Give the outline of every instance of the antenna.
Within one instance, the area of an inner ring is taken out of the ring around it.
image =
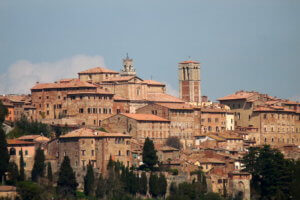
[[[126,58],[129,59],[128,53],[126,53]]]

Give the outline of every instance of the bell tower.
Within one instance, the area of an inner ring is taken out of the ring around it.
[[[188,60],[179,63],[178,68],[179,89],[180,98],[185,101],[188,102],[192,103],[197,104],[201,103],[201,89],[200,68],[200,63],[197,61]]]
[[[133,59],[132,59],[128,57],[128,52],[125,59],[123,59],[123,69],[121,71],[121,76],[136,76],[136,72],[133,66]]]

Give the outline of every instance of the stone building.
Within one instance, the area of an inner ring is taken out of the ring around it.
[[[235,115],[235,126],[240,129],[243,128],[250,128],[256,131],[248,135],[251,139],[255,140],[257,144],[269,144],[275,146],[279,146],[287,144],[300,144],[300,105],[299,103],[280,99],[256,92],[239,91],[233,94],[218,99],[220,103],[229,106]]]
[[[23,151],[23,156],[25,165],[24,168],[25,172],[27,177],[30,176],[32,168],[33,168],[35,152],[36,147],[34,142],[25,141],[16,139],[8,139],[7,141],[8,147],[8,151],[10,155],[10,160],[11,162],[15,162],[18,166],[18,168],[20,168],[19,163],[20,165],[20,159],[21,151]]]
[[[201,89],[200,68],[200,63],[196,61],[187,60],[189,61],[184,61],[179,63],[178,68],[179,89],[180,98],[187,102],[189,102],[197,104],[201,103]]]
[[[193,145],[194,136],[200,128],[200,114],[198,114],[191,105],[182,103],[153,103],[155,104],[150,104],[141,108],[136,111],[136,113],[147,114],[153,114],[166,119],[170,120],[170,136],[174,136],[179,138],[184,146],[184,147]],[[196,118],[198,120],[198,124],[197,122]]]
[[[120,133],[108,133],[96,130],[86,128],[82,128],[70,132],[66,134],[59,137],[58,142],[58,156],[59,164],[61,164],[64,158],[64,156],[68,156],[70,159],[71,165],[74,170],[83,176],[82,172],[90,162],[93,166],[97,173],[106,173],[107,165],[110,157],[115,161],[120,161],[126,166],[130,167],[132,162],[131,153],[131,147],[130,142],[131,136]],[[51,152],[55,152],[55,150]]]
[[[218,132],[225,131],[226,129],[226,114],[228,111],[224,109],[220,108],[207,107],[203,107],[202,109],[201,107],[201,132],[202,134],[214,132]]]
[[[118,132],[126,134],[131,136],[139,142],[143,142],[148,137],[157,143],[163,144],[170,135],[170,121],[164,118],[151,114],[138,114],[124,113],[120,113],[102,120],[101,125],[102,127],[111,132]]]

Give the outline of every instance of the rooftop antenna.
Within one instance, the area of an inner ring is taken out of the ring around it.
[[[126,58],[129,59],[128,53],[126,53]]]
[[[152,80],[152,74],[150,77],[150,80]]]

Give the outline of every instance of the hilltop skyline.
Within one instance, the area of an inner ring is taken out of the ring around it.
[[[177,63],[190,58],[201,63],[202,94],[207,96],[212,100],[232,93],[238,90],[254,90],[283,98],[299,100],[300,82],[298,77],[300,73],[299,65],[300,39],[299,14],[300,2],[294,1],[266,1],[262,2],[257,0],[249,2],[223,1],[189,1],[188,3],[179,1],[165,2],[156,1],[104,2],[91,1],[84,4],[80,1],[48,2],[42,3],[33,1],[19,2],[2,1],[0,5],[0,23],[3,28],[0,34],[0,57],[1,61],[0,68],[0,93],[11,93],[24,91],[24,87],[29,88],[30,83],[38,81],[49,82],[62,78],[76,77],[77,72],[100,65],[113,70],[119,71],[126,53],[133,59],[138,76],[145,79],[152,79],[166,83],[170,87],[173,95],[178,90]]]

